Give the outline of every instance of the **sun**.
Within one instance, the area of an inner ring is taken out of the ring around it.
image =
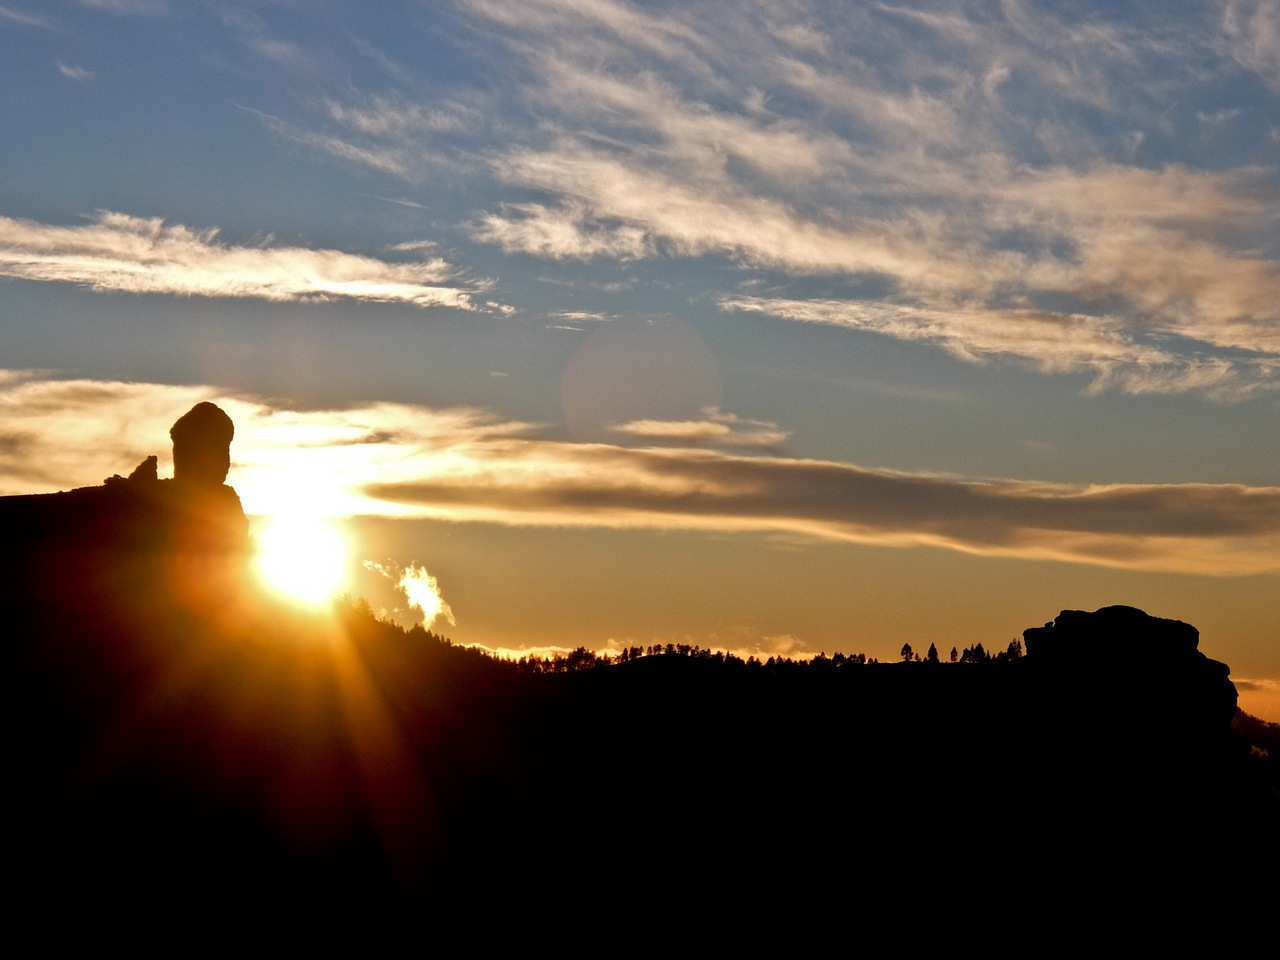
[[[298,603],[315,606],[328,602],[338,593],[345,581],[349,557],[349,546],[342,532],[328,519],[310,517],[285,516],[272,518],[265,527],[256,533],[258,549],[256,563],[258,574],[267,586],[277,593]]]

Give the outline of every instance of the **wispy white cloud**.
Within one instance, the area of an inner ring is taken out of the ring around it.
[[[427,209],[425,205],[414,201],[402,198],[392,198],[376,195],[369,195],[376,199],[385,202],[414,209],[424,210]]]
[[[981,258],[962,246],[938,243],[944,225],[918,216],[892,221],[818,222],[799,215],[786,203],[713,182],[700,182],[628,162],[623,158],[580,145],[565,145],[558,153],[514,154],[496,163],[502,176],[511,182],[568,196],[563,205],[522,204],[482,218],[474,232],[478,240],[500,243],[508,251],[518,250],[556,259],[606,257],[636,260],[659,252],[674,256],[728,255],[753,264],[798,273],[886,274],[911,290],[948,292],[991,286],[1013,278],[1026,268],[1026,257],[1010,253]]]
[[[464,127],[464,121],[458,114],[458,108],[443,110],[437,106],[427,107],[396,97],[375,96],[362,105],[347,105],[330,100],[326,102],[326,109],[331,119],[340,125],[358,133],[373,137],[403,139],[414,134],[459,130]]]
[[[1199,121],[1207,125],[1218,125],[1228,123],[1243,115],[1244,111],[1240,108],[1232,108],[1208,113],[1201,111],[1197,111],[1196,116]]]
[[[83,5],[92,8],[123,15],[149,16],[158,16],[168,12],[169,8],[165,0],[79,0]]]
[[[255,110],[250,110],[276,135],[355,166],[364,167],[414,183],[423,182],[428,174],[458,163],[451,155],[454,137],[464,139],[487,125],[484,110],[478,105],[457,100],[433,99],[429,106],[412,101],[401,95],[380,95],[345,103],[330,99],[323,102],[324,126],[318,129]],[[473,167],[480,164],[472,157],[467,159],[466,166]]]
[[[983,362],[992,358],[1011,358],[1025,361],[1048,373],[1084,373],[1093,376],[1092,390],[1118,388],[1131,393],[1174,393],[1197,390],[1221,399],[1237,399],[1258,390],[1279,388],[1280,358],[1199,359],[1177,355],[1155,343],[1141,343],[1125,331],[1125,322],[1115,317],[1057,313],[1030,309],[996,309],[959,306],[944,310],[870,301],[790,300],[728,296],[721,301],[722,309],[765,313],[798,322],[834,325],[933,344],[968,362]]]
[[[473,226],[473,235],[478,241],[496,243],[508,252],[523,252],[553,259],[588,259],[601,256],[621,260],[642,259],[652,251],[653,243],[643,226],[624,222],[602,223],[582,205],[569,204],[558,208],[550,208],[541,204],[510,204],[500,213],[484,214]]]
[[[472,309],[472,296],[482,286],[465,287],[449,285],[456,272],[441,258],[401,264],[332,250],[270,246],[234,246],[220,242],[214,229],[201,230],[110,212],[99,212],[89,224],[66,227],[0,217],[0,275],[30,280],[72,283],[103,291],[219,297],[242,297],[276,301],[350,299]]]
[[[1199,173],[1177,168],[1149,171],[1111,165],[1080,172],[1057,168],[1012,175],[996,186],[961,188],[985,223],[923,214],[888,220],[819,223],[799,216],[784,203],[738,194],[717,194],[715,185],[697,185],[656,171],[629,166],[618,157],[584,148],[555,154],[513,155],[502,161],[504,175],[516,182],[573,197],[557,208],[533,203],[488,216],[475,228],[478,239],[551,258],[643,258],[657,251],[688,256],[719,253],[794,273],[876,274],[894,281],[899,302],[866,302],[846,309],[868,315],[904,314],[903,297],[916,301],[915,315],[929,318],[929,337],[903,324],[880,323],[880,332],[909,339],[938,339],[960,356],[999,352],[1028,357],[1048,372],[1058,370],[1069,341],[1079,353],[1086,330],[1093,343],[1084,352],[1109,363],[1191,362],[1134,346],[1135,335],[1166,332],[1218,347],[1280,355],[1280,261],[1249,251],[1234,252],[1200,235],[1259,227],[1273,216],[1262,172]],[[1075,312],[1004,310],[998,300],[1068,294],[1081,305]],[[1023,249],[991,249],[991,236],[1017,230],[1024,236]],[[1270,370],[1268,364],[1232,364],[1240,377]],[[1116,313],[1090,313],[1091,303],[1116,302]]]
[[[405,83],[411,79],[409,71],[403,66],[385,53],[380,47],[364,38],[350,35],[348,37],[354,49],[364,57],[376,64],[388,75],[398,82]]]
[[[52,24],[45,18],[37,14],[11,7],[7,5],[0,5],[0,22],[15,24],[19,26],[43,29],[52,29]]]
[[[552,259],[719,255],[789,274],[878,275],[893,291],[891,299],[848,308],[883,316],[908,308],[929,324],[880,323],[885,334],[938,341],[960,356],[1022,356],[1049,372],[1081,361],[1105,372],[1094,387],[1216,391],[1224,376],[1246,391],[1268,384],[1280,340],[1280,261],[1267,227],[1278,214],[1272,173],[1262,168],[1196,170],[1172,166],[1149,169],[1108,159],[1118,150],[1130,156],[1155,126],[1193,63],[1202,77],[1224,69],[1215,52],[1211,17],[1202,38],[1151,19],[1065,18],[1040,3],[1007,3],[998,11],[943,5],[927,11],[880,5],[829,18],[817,4],[742,4],[730,27],[704,3],[660,13],[623,2],[545,2],[513,8],[481,1],[467,6],[511,33],[510,45],[529,70],[528,98],[538,109],[540,126],[491,158],[499,179],[555,198],[506,206],[476,219],[476,239]],[[1226,4],[1223,29],[1248,40],[1247,62],[1270,63],[1271,8],[1251,2]],[[1197,356],[1154,358],[1148,333],[1196,340]],[[1098,140],[1098,113],[1123,129],[1114,150]],[[1075,301],[1055,316],[1032,303],[1047,298]],[[1257,363],[1212,354],[1210,348],[1261,353]],[[1059,103],[1058,119],[1045,126],[1045,102]]]
[[[55,64],[60,74],[67,78],[78,82],[82,82],[93,78],[93,73],[85,68],[72,65],[68,65],[59,60]]]
[[[505,421],[477,410],[439,410],[385,403],[338,410],[297,410],[251,397],[228,396],[210,388],[54,380],[34,375],[0,377],[0,491],[18,493],[98,482],[104,472],[122,472],[163,444],[170,422],[196,400],[213,399],[227,409],[237,424],[231,479],[251,513],[308,507],[326,515],[367,514],[506,524],[658,528],[786,535],[892,546],[928,546],[986,555],[1059,560],[1105,566],[1227,576],[1280,571],[1280,488],[1197,484],[1072,485],[892,472],[843,463],[777,456],[747,456],[686,446],[631,448],[540,439],[533,425]]]
[[[701,441],[722,439],[730,434],[730,428],[725,424],[712,421],[674,421],[638,420],[616,425],[612,429],[617,432],[632,435],[637,437],[670,441]]]
[[[262,35],[268,32],[267,22],[260,15],[247,5],[241,5],[233,6],[225,4],[219,4],[213,7],[213,12],[223,26],[231,29],[243,35]]]
[[[776,447],[784,442],[790,434],[769,421],[742,418],[734,414],[724,412],[715,407],[708,407],[703,412],[706,419],[677,421],[646,419],[617,424],[611,428],[615,432],[656,442],[701,444],[706,443],[735,447]]]
[[[383,145],[372,147],[364,147],[335,136],[306,129],[298,125],[258,111],[249,111],[256,114],[271,131],[285,139],[293,141],[348,163],[373,169],[412,181],[418,178],[417,168],[412,156],[401,147]]]
[[[1271,388],[1280,351],[1280,247],[1274,227],[1280,212],[1274,165],[1242,152],[1173,164],[1171,146],[1180,136],[1214,139],[1208,128],[1242,129],[1241,110],[1260,117],[1275,104],[1239,103],[1242,70],[1254,71],[1280,92],[1280,12],[1265,0],[1229,0],[1168,14],[1140,4],[1068,12],[1050,2],[831,5],[817,0],[739,0],[728,18],[720,0],[657,5],[617,0],[456,0],[447,15],[471,26],[466,57],[490,61],[490,83],[448,86],[393,62],[383,64],[395,87],[310,94],[303,118],[257,114],[272,133],[343,163],[428,190],[439,171],[483,188],[481,205],[457,216],[476,241],[555,262],[720,257],[745,270],[768,271],[775,300],[802,301],[805,277],[831,277],[831,290],[854,289],[838,323],[938,345],[967,360],[1013,358],[1046,372],[1088,371],[1094,389],[1198,391],[1225,398]],[[269,26],[260,15],[224,16],[245,42],[268,42]],[[837,323],[831,299],[777,315]],[[386,57],[366,41],[352,41],[377,63]]]
[[[564,311],[555,315],[563,319],[574,322],[611,322],[613,318],[597,312],[581,311]]]
[[[1272,0],[1223,0],[1222,5],[1222,31],[1228,41],[1230,55],[1244,67],[1254,72],[1275,89],[1280,90],[1280,7]]]
[[[310,58],[303,48],[292,42],[269,37],[257,37],[247,41],[248,46],[256,53],[263,58],[288,67],[296,67],[305,66],[310,62]]]
[[[634,48],[667,59],[677,58],[697,64],[696,52],[702,45],[701,32],[680,22],[676,17],[651,14],[634,5],[606,0],[535,0],[515,6],[495,0],[461,0],[460,6],[467,8],[495,23],[545,37],[565,36],[567,31],[587,56],[600,52],[605,43],[609,50]]]

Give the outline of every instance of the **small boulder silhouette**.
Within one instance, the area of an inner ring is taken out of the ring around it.
[[[140,482],[149,482],[158,480],[158,459],[154,454],[144,459],[131,473],[127,479],[131,481]]]

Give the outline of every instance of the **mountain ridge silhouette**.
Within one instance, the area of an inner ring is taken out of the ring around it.
[[[642,901],[659,877],[669,893],[723,908],[749,901],[778,877],[798,878],[782,899],[824,902],[825,883],[848,902],[887,907],[902,886],[1017,877],[1057,904],[1081,875],[1118,903],[1129,885],[1203,894],[1208,879],[1236,876],[1280,849],[1280,775],[1253,727],[1249,744],[1233,733],[1237,697],[1226,666],[1200,653],[1196,628],[1122,606],[1070,611],[1024,633],[1026,654],[965,662],[751,661],[681,646],[616,662],[584,651],[561,664],[499,661],[429,633],[380,621],[359,601],[313,616],[268,600],[248,579],[249,539],[238,497],[217,475],[226,450],[211,450],[202,479],[159,480],[146,460],[134,476],[64,493],[2,499],[5,728],[9,733],[8,846],[28,904],[71,903],[117,909],[136,902],[196,914],[202,898],[248,916],[268,902],[305,910],[319,905],[449,920],[496,891],[536,891],[563,904],[589,901],[604,889],[623,901]]]

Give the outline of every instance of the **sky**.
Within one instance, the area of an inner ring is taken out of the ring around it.
[[[155,452],[168,468],[167,427],[196,400],[218,401],[238,424],[230,481],[257,523],[284,512],[337,518],[354,543],[349,587],[403,622],[424,618],[396,584],[435,582],[433,630],[504,652],[692,643],[761,656],[846,652],[895,659],[902,644],[997,648],[1063,610],[1124,603],[1197,625],[1205,653],[1230,664],[1247,709],[1280,721],[1280,443],[1280,3],[1255,0],[1089,4],[1017,1],[895,4],[725,0],[391,0],[371,6],[324,0],[0,0],[0,495],[96,484]]]

